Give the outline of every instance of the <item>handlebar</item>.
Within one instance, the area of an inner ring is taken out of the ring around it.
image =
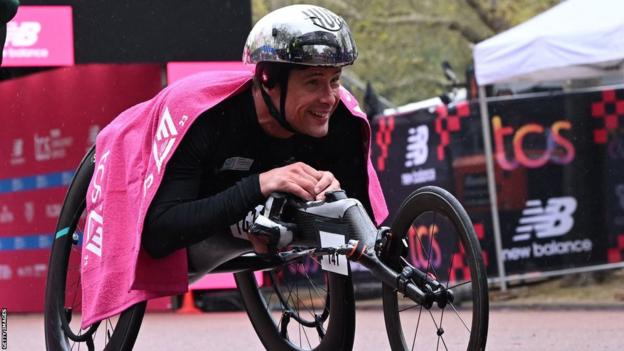
[[[318,253],[342,254],[368,268],[372,275],[411,299],[429,309],[435,301],[442,307],[449,301],[453,302],[453,293],[411,265],[399,272],[382,262],[378,256],[384,249],[387,237],[391,235],[388,228],[377,228],[368,215],[361,202],[356,199],[347,197],[343,190],[326,193],[326,200],[307,202],[288,194],[277,193],[271,195],[267,201],[263,215],[258,218],[250,230],[273,234],[273,242],[279,249],[288,245],[315,248]],[[327,248],[322,247],[320,237],[322,231],[345,236],[345,245]]]
[[[266,235],[273,239],[271,243],[281,248],[287,245],[312,247],[321,248],[320,232],[338,233],[345,236],[345,242],[352,240],[360,241],[369,247],[374,246],[378,232],[377,228],[368,215],[361,202],[356,199],[347,197],[344,191],[327,192],[325,201],[304,201],[289,194],[277,193],[271,194],[266,203],[264,211],[256,220],[251,228],[252,232]]]

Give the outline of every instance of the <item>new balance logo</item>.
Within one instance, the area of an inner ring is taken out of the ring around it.
[[[31,21],[24,21],[20,23],[12,21],[7,24],[7,46],[22,47],[32,46],[37,43],[42,27],[39,22]]]
[[[536,238],[547,238],[565,235],[574,226],[574,221],[573,214],[577,207],[577,202],[575,198],[571,197],[561,197],[548,199],[547,205],[543,208],[541,200],[528,200],[522,214],[516,229],[516,233],[513,237],[513,242],[529,240],[533,231],[535,234]]]
[[[234,171],[249,171],[254,161],[255,160],[247,158],[241,157],[232,157],[225,160],[223,166],[221,167],[221,171],[231,170]]]
[[[415,128],[409,128],[408,132],[409,134],[407,141],[407,148],[405,166],[409,168],[422,165],[426,162],[428,155],[429,128],[425,125],[422,125]]]

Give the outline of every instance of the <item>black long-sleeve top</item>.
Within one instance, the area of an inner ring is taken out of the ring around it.
[[[229,231],[229,226],[243,218],[246,213],[265,200],[260,190],[259,173],[300,161],[318,170],[327,170],[333,173],[349,196],[358,198],[371,214],[367,190],[365,153],[361,130],[361,122],[349,114],[344,106],[340,105],[330,120],[329,134],[321,139],[298,135],[285,139],[274,138],[265,133],[258,122],[250,89],[225,101],[198,117],[190,128],[167,165],[161,184],[146,216],[141,244],[152,257],[163,257],[178,249],[189,246],[205,239],[217,232]]]

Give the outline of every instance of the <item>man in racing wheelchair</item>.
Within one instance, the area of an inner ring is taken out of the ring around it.
[[[263,204],[268,195],[275,192],[289,193],[308,201],[323,200],[326,192],[344,188],[349,196],[360,199],[371,216],[372,212],[368,194],[369,176],[368,163],[369,127],[363,119],[353,115],[341,102],[341,98],[352,99],[339,85],[342,67],[353,63],[358,55],[350,30],[343,19],[325,9],[313,6],[297,6],[273,12],[260,20],[252,30],[245,45],[243,62],[256,65],[252,84],[200,115],[190,128],[168,164],[161,184],[146,216],[142,242],[144,249],[153,257],[163,257],[181,248],[190,247],[191,263],[195,262],[206,270],[208,262],[200,263],[213,252],[219,255],[236,244],[244,250],[246,244],[234,238],[250,240],[256,252],[267,253],[266,241],[280,242],[267,230],[254,231],[249,235],[249,229],[260,210],[257,205]],[[230,257],[239,251],[229,250]],[[220,263],[229,257],[219,257]]]
[[[152,99],[125,111],[100,132],[96,143],[95,172],[87,193],[87,212],[95,229],[87,237],[98,250],[83,250],[82,280],[85,305],[82,323],[86,325],[136,303],[160,296],[183,293],[187,289],[189,269],[206,272],[252,248],[259,253],[268,253],[267,243],[280,242],[271,231],[260,230],[249,236],[246,218],[254,220],[248,213],[264,203],[271,192],[288,193],[307,201],[323,200],[326,192],[344,189],[350,197],[358,198],[378,225],[387,215],[386,204],[370,159],[370,126],[355,99],[339,84],[342,67],[353,64],[357,57],[357,50],[349,27],[342,18],[324,8],[308,5],[294,5],[276,10],[258,21],[248,36],[243,53],[243,63],[253,66],[253,72],[204,72],[172,84]]]

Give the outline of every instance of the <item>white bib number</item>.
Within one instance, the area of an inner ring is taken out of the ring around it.
[[[343,255],[326,255],[321,257],[321,267],[323,270],[332,272],[347,276],[348,276],[348,265],[347,258]],[[321,231],[320,232],[321,247],[337,247],[345,244],[345,237],[342,235]]]

